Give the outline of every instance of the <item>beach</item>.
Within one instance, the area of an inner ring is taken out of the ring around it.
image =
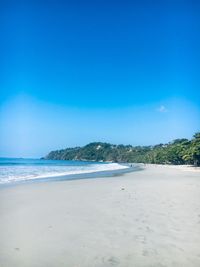
[[[19,185],[0,188],[0,267],[6,267],[80,267],[107,267],[112,266],[135,267],[200,267],[200,173],[199,169],[175,166],[149,165],[143,165],[141,170],[112,177],[106,177],[68,181],[63,181],[26,183]]]

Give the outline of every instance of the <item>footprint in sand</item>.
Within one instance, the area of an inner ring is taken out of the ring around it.
[[[148,225],[146,228],[147,233],[148,232],[153,232],[153,231]]]
[[[103,258],[102,257],[102,261],[104,264],[108,263],[110,267],[111,266],[116,266],[120,264],[120,262],[116,257],[112,256],[107,259]]]
[[[143,250],[142,255],[146,257],[147,255],[148,257],[148,253],[149,254],[147,250]]]
[[[119,260],[115,257],[110,257],[108,260],[109,263],[113,266],[118,265],[119,264]]]

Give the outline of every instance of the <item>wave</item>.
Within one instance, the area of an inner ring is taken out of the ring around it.
[[[6,184],[24,181],[39,179],[43,179],[48,178],[65,176],[81,174],[85,174],[96,173],[104,171],[112,171],[125,169],[130,167],[116,163],[98,164],[90,164],[86,164],[81,166],[82,165],[64,165],[56,166],[58,165],[51,166],[45,165],[47,166],[39,166],[41,165],[33,166],[35,165],[30,166],[26,165],[18,166],[11,166],[3,165],[5,166],[0,166],[0,184]]]

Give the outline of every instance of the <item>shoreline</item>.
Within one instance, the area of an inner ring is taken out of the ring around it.
[[[124,166],[128,166],[127,168],[123,168],[99,171],[86,172],[74,174],[65,174],[52,176],[48,176],[35,178],[27,179],[5,183],[0,184],[0,189],[3,187],[8,187],[13,186],[30,183],[30,184],[37,183],[49,182],[60,181],[83,180],[81,179],[93,179],[97,178],[112,177],[122,175],[126,173],[137,171],[143,168],[137,164],[118,164]]]
[[[199,251],[200,241],[200,178],[199,171],[184,171],[173,167],[154,165],[145,165],[142,171],[131,172],[116,176],[112,179],[104,178],[85,179],[65,181],[56,181],[49,183],[28,183],[6,188],[0,191],[0,266],[9,267],[41,267],[45,266],[54,267],[74,266],[79,267],[110,267],[114,266],[127,267],[189,267],[200,267],[200,255]]]
[[[6,187],[21,185],[28,183],[28,184],[48,182],[61,181],[68,181],[75,180],[90,179],[112,177],[123,175],[130,172],[141,171],[147,168],[177,169],[177,170],[193,172],[200,172],[200,167],[198,167],[191,165],[180,165],[160,164],[156,164],[136,163],[116,163],[123,166],[128,166],[128,168],[121,169],[117,169],[101,171],[95,171],[82,173],[72,174],[66,174],[51,176],[47,176],[35,178],[26,179],[18,181],[11,182],[5,183],[0,184],[0,189]]]

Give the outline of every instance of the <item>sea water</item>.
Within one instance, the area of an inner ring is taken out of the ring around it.
[[[110,171],[121,170],[125,169],[130,167],[115,163],[101,163],[97,162],[77,161],[52,160],[33,159],[4,158],[0,158],[0,184],[7,184],[25,181],[29,180],[42,179],[50,179],[56,177],[68,176],[94,173]]]

